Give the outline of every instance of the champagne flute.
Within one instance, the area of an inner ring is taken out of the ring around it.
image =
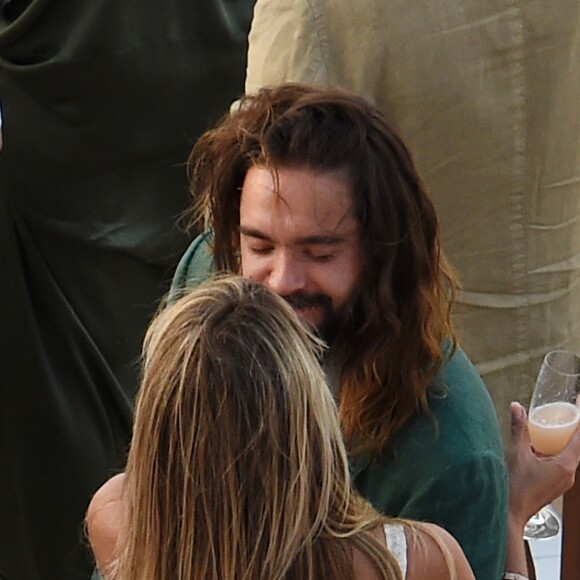
[[[546,354],[540,369],[530,404],[528,416],[528,426],[531,443],[536,453],[547,456],[554,455],[560,452],[571,439],[580,418],[580,409],[577,404],[580,387],[580,356],[572,351],[556,350]],[[529,520],[524,531],[524,538],[528,540],[553,537],[559,532],[560,526],[558,518],[545,506]]]

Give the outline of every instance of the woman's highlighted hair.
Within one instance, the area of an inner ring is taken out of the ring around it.
[[[385,578],[400,578],[397,566],[390,554],[370,531],[383,521],[351,488],[348,464],[334,403],[317,360],[324,345],[304,327],[288,304],[260,285],[231,275],[206,283],[159,313],[146,334],[142,386],[138,395],[133,440],[128,460],[125,491],[127,515],[116,562],[112,565],[111,578],[150,580],[259,580],[349,578],[354,547],[369,555]]]

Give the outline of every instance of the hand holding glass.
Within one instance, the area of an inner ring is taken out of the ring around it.
[[[530,439],[535,452],[542,455],[554,455],[560,452],[571,439],[580,418],[580,409],[577,404],[580,382],[580,356],[573,352],[564,350],[556,350],[548,353],[545,357],[540,370],[529,408],[528,423]],[[524,534],[525,539],[549,538],[557,534],[560,526],[556,516],[544,507],[528,521]]]

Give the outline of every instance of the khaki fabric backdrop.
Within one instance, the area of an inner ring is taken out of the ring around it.
[[[246,92],[253,92],[263,85],[294,81],[346,87],[373,99],[407,138],[440,214],[446,253],[459,272],[464,289],[454,315],[465,349],[476,363],[492,393],[505,435],[508,425],[509,400],[528,401],[543,354],[550,349],[564,347],[580,350],[580,4],[578,0],[524,1],[480,0],[412,1],[356,0],[258,0],[250,35]]]

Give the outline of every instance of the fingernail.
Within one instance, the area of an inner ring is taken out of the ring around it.
[[[511,405],[512,418],[519,420],[523,418],[523,412],[524,410],[522,406],[517,402],[512,402]]]

